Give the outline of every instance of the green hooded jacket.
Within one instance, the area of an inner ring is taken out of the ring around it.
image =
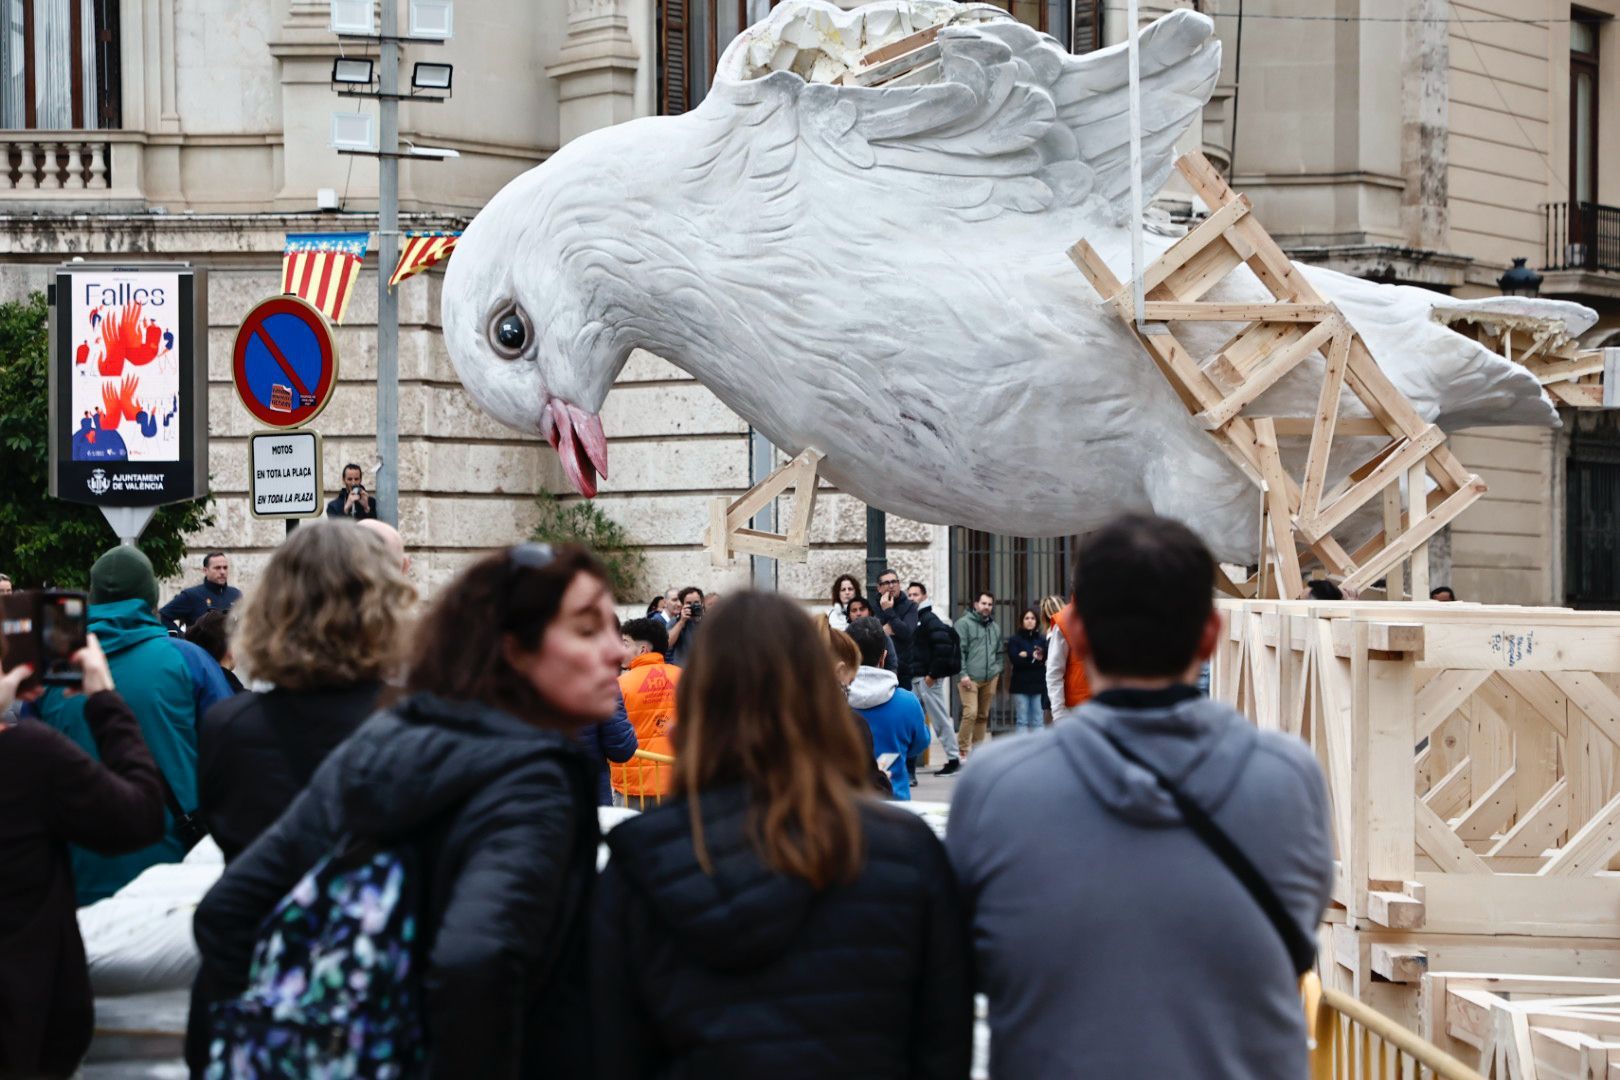
[[[193,681],[184,659],[145,600],[137,598],[88,607],[88,631],[97,635],[118,690],[136,717],[152,757],[183,808],[197,806],[196,700]],[[166,834],[157,844],[128,855],[107,857],[76,847],[70,850],[79,906],[110,896],[153,864],[182,861],[187,851],[174,832],[172,814],[165,808]],[[98,761],[99,755],[84,715],[84,696],[66,696],[60,688],[51,688],[38,704],[40,716]]]
[[[970,610],[962,615],[953,625],[961,641],[962,674],[979,683],[987,682],[999,676],[1004,669],[1006,657],[1005,640],[1000,627],[993,618],[982,618],[975,612]]]

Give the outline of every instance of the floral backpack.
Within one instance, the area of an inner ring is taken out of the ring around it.
[[[414,850],[344,842],[309,870],[260,927],[246,993],[213,1006],[208,1080],[352,1080],[405,1080],[421,1073],[426,1061],[416,943],[421,930],[419,871]]]

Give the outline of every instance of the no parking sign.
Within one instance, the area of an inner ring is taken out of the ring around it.
[[[233,382],[244,407],[261,423],[278,428],[299,427],[311,421],[324,409],[336,384],[338,355],[330,324],[316,308],[299,298],[285,294],[262,301],[251,310],[239,328],[233,351]]]

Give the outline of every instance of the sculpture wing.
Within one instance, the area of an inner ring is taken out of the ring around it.
[[[850,38],[847,16],[819,0],[789,0],[729,49],[711,95],[715,107],[757,106],[765,96],[788,95],[795,99],[799,138],[819,160],[854,179],[887,188],[899,187],[973,219],[1074,207],[1093,194],[1115,209],[1129,187],[1128,57],[1124,43],[1078,57],[1068,54],[1054,39],[1010,19],[951,25],[940,31],[937,81],[920,85],[861,87],[804,80],[791,69],[768,74],[748,65],[748,49],[764,31],[778,26],[785,34],[797,28],[794,19],[824,24],[823,36]],[[1220,67],[1220,46],[1209,17],[1180,9],[1150,25],[1140,37],[1144,186],[1149,197],[1162,185],[1172,165],[1175,141],[1194,120],[1213,89]],[[981,19],[987,9],[976,6],[959,10]]]

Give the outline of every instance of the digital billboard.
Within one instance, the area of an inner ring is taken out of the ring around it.
[[[186,265],[119,266],[75,263],[57,270],[50,290],[52,345],[51,386],[52,495],[66,500],[111,506],[155,505],[194,498],[206,492],[207,427],[205,275]]]

